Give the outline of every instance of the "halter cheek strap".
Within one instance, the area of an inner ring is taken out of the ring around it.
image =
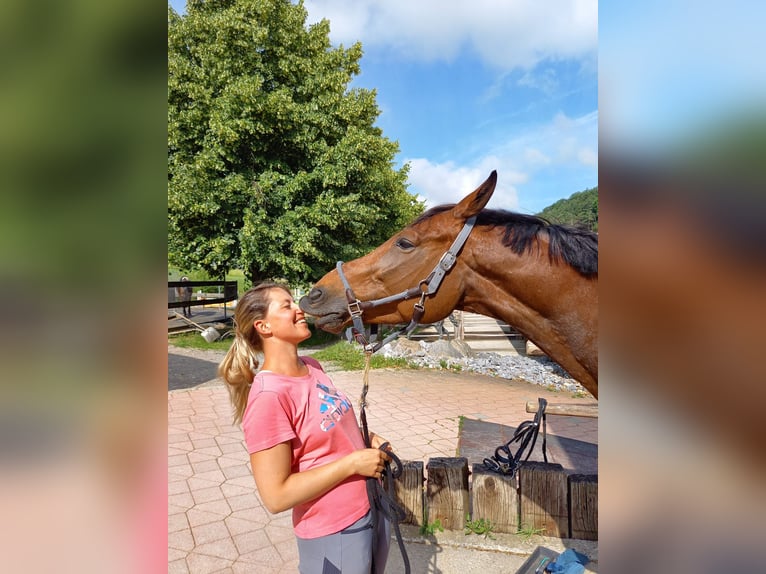
[[[343,271],[343,261],[337,261],[336,269],[344,286],[348,308],[354,327],[354,336],[364,347],[366,351],[373,353],[398,336],[411,332],[420,322],[424,314],[426,297],[435,294],[445,276],[453,267],[462,248],[469,236],[478,217],[474,215],[466,220],[464,226],[449,248],[442,256],[432,271],[426,279],[420,281],[417,286],[397,294],[369,301],[361,301],[356,298],[350,285]],[[373,345],[364,340],[364,325],[362,319],[364,310],[378,306],[409,299],[420,295],[420,301],[414,305],[413,314],[409,324],[404,328],[391,334],[383,340]]]
[[[459,253],[470,234],[476,222],[477,216],[473,216],[468,218],[460,232],[453,242],[449,249],[445,252],[429,276],[427,294],[430,295],[436,293],[445,275],[454,265],[457,259]]]

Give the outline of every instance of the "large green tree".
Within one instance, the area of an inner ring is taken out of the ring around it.
[[[379,114],[374,91],[348,87],[360,70],[361,45],[333,48],[329,40],[329,24],[326,20],[307,27],[304,5],[284,0],[189,0],[185,16],[168,7],[168,246],[170,263],[184,269],[199,267],[215,278],[232,268],[241,268],[252,282],[280,277],[294,283],[311,283],[331,268],[337,259],[354,259],[384,240],[424,209],[406,187],[407,167],[396,170],[393,161],[399,145],[385,138],[374,124]]]

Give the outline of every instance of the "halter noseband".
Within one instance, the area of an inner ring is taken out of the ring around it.
[[[418,285],[397,294],[368,301],[361,301],[356,298],[350,285],[342,269],[343,261],[337,261],[336,268],[344,286],[348,305],[348,310],[354,326],[354,336],[364,347],[366,351],[373,353],[398,336],[410,333],[419,323],[425,311],[424,307],[427,296],[435,294],[448,271],[454,266],[460,251],[474,227],[477,218],[476,214],[466,220],[462,229],[449,248],[442,256],[428,277],[420,281]],[[374,344],[368,343],[363,339],[364,327],[362,319],[363,312],[367,309],[386,304],[406,300],[420,295],[420,301],[415,304],[411,321],[406,327],[391,334],[381,341]]]

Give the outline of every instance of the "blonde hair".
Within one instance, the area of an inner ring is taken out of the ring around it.
[[[269,292],[273,289],[279,289],[291,293],[285,285],[277,283],[262,283],[249,290],[238,300],[234,317],[235,327],[235,336],[232,345],[218,368],[218,374],[226,383],[234,410],[234,423],[238,424],[242,421],[251,385],[259,365],[259,354],[263,351],[262,341],[254,326],[254,321],[265,318],[271,300]]]

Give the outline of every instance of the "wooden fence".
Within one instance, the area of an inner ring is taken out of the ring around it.
[[[470,473],[467,459],[463,457],[451,458],[430,458],[426,467],[428,479],[425,480],[423,461],[404,461],[402,476],[394,482],[397,499],[407,512],[404,522],[421,526],[426,522],[433,525],[437,519],[446,530],[463,530],[467,517],[471,520],[485,519],[491,522],[494,532],[516,533],[521,530],[538,532],[544,536],[590,540],[598,540],[597,511],[597,475],[567,474],[560,464],[535,462],[522,463],[515,477],[511,478],[488,470],[481,464],[473,464]],[[472,478],[469,485],[469,473]]]
[[[238,299],[238,285],[236,281],[218,281],[210,280],[208,281],[168,281],[168,309],[184,307],[201,306],[217,304],[224,304]],[[208,288],[216,286],[218,293],[201,293],[201,287]],[[197,288],[199,292],[195,293],[194,288]]]

